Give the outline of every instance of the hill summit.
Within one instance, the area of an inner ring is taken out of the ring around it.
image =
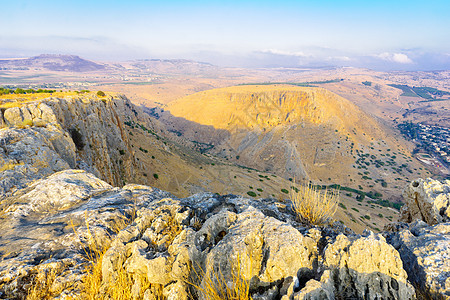
[[[209,145],[207,152],[245,166],[276,174],[285,178],[308,179],[328,184],[339,184],[355,188],[376,190],[398,195],[398,191],[391,193],[385,186],[398,186],[399,170],[405,178],[405,183],[411,180],[410,175],[399,168],[420,169],[418,163],[411,160],[409,146],[407,142],[382,122],[364,111],[348,100],[322,88],[275,84],[277,85],[249,85],[215,89],[192,94],[169,104],[166,111],[159,114],[161,121],[167,125],[168,129],[196,144]]]
[[[53,71],[83,72],[103,70],[105,66],[79,57],[79,56],[73,55],[42,54],[41,55],[28,58],[24,59],[20,59],[0,60],[0,68],[12,69],[29,68],[46,70]]]

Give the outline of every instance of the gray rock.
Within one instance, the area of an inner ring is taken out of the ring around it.
[[[6,205],[4,212],[0,217],[0,227],[2,231],[0,238],[0,294],[7,298],[23,298],[26,293],[27,287],[40,266],[55,262],[62,265],[64,277],[57,281],[69,281],[73,283],[80,282],[85,275],[84,270],[88,262],[84,248],[98,249],[110,243],[116,234],[118,224],[122,224],[125,216],[131,216],[137,211],[152,202],[166,197],[168,193],[147,187],[143,188],[136,185],[131,185],[124,189],[113,188],[105,182],[81,170],[66,170],[52,175],[47,178],[38,180],[15,196],[3,200],[1,205]],[[120,260],[125,261],[125,257],[117,256],[110,256],[110,260],[115,263]],[[114,254],[120,253],[121,243],[114,243],[114,247],[119,250]],[[63,292],[69,296],[77,292],[72,289]]]
[[[443,294],[450,298],[450,223],[443,223],[432,226],[423,226],[423,223],[413,223],[410,230],[405,229],[392,233],[388,235],[388,240],[399,252],[403,261],[404,267],[408,274],[408,280],[426,292]]]
[[[426,179],[418,179],[410,183],[404,190],[403,195],[407,209],[402,210],[402,214],[401,221],[408,222],[416,220],[421,220],[431,225],[443,222],[450,222],[450,182],[448,179],[443,183],[430,178]]]
[[[313,239],[302,235],[299,231],[287,224],[271,217],[266,216],[252,206],[245,211],[236,215],[229,212],[222,212],[208,220],[196,234],[195,247],[189,247],[192,251],[191,257],[196,257],[195,252],[210,248],[205,261],[205,277],[221,273],[225,276],[224,281],[230,281],[233,269],[239,266],[241,276],[246,280],[252,280],[252,288],[268,287],[273,283],[290,276],[310,277],[313,272],[314,264],[317,259],[317,246]],[[210,219],[214,225],[210,226]],[[206,284],[204,278],[202,285]]]
[[[26,187],[29,183],[33,181],[70,167],[68,163],[59,155],[52,143],[46,136],[33,128],[26,128],[22,129],[14,128],[5,128],[0,130],[0,165],[3,166],[0,170],[0,199],[12,194],[19,189]],[[62,134],[64,133],[55,129],[54,135]]]
[[[19,107],[14,107],[6,109],[3,115],[5,122],[7,126],[11,126],[22,125],[24,122],[22,111]]]
[[[83,249],[111,245],[102,258],[102,293],[117,277],[118,270],[125,270],[135,282],[130,286],[133,297],[144,295],[144,299],[151,299],[159,292],[169,299],[188,299],[191,292],[200,299],[204,298],[191,284],[206,287],[209,279],[215,276],[229,287],[233,287],[233,278],[237,275],[248,284],[254,299],[415,299],[415,292],[410,282],[423,281],[429,289],[448,296],[449,276],[449,241],[450,224],[444,223],[431,227],[422,221],[394,226],[385,234],[390,246],[383,236],[370,233],[362,237],[353,234],[340,225],[307,229],[295,222],[291,211],[278,205],[274,199],[254,200],[231,195],[221,196],[205,193],[182,199],[175,198],[168,193],[146,186],[131,184],[118,189],[88,173],[78,170],[65,170],[39,180],[6,199],[5,214],[0,216],[0,227],[2,231],[0,238],[0,293],[2,298],[24,298],[31,279],[39,269],[56,268],[61,270],[53,285],[74,282],[82,286],[85,267],[89,262]],[[59,297],[79,297],[80,289],[66,287]],[[147,278],[151,289],[140,284],[142,276]],[[38,130],[24,129],[41,135]]]
[[[325,264],[331,268],[331,278],[333,285],[328,284],[328,289],[324,289],[324,293],[330,295],[329,286],[336,286],[334,293],[336,297],[363,299],[375,299],[380,296],[385,299],[410,299],[415,298],[415,291],[407,279],[407,274],[403,268],[403,264],[399,254],[392,246],[388,244],[382,236],[373,234],[367,237],[362,237],[353,241],[349,240],[346,236],[342,235],[338,236],[335,242],[329,245],[325,251]]]
[[[2,128],[6,127],[6,126],[3,116],[3,109],[0,109],[0,128]]]
[[[6,109],[2,114],[0,129],[4,126],[22,128],[29,126],[46,137],[48,142],[47,147],[51,147],[61,158],[67,162],[70,168],[78,168],[90,171],[102,179],[114,185],[124,185],[127,181],[136,180],[136,172],[139,168],[133,155],[127,132],[124,128],[124,118],[136,119],[134,112],[136,108],[124,97],[119,96],[104,101],[100,101],[94,97],[83,97],[50,98],[29,102],[21,103],[21,106]],[[43,174],[33,180],[49,175]]]

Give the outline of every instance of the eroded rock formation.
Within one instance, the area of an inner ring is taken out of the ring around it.
[[[77,168],[84,169],[111,184],[119,186],[135,178],[136,170],[139,168],[128,140],[127,131],[123,130],[125,118],[134,116],[133,107],[124,96],[106,97],[101,100],[93,96],[78,97],[51,98],[29,102],[14,102],[13,107],[2,109],[0,128],[0,166],[5,166],[0,181],[0,195],[13,192],[18,188],[24,188],[30,181],[50,175],[54,172],[70,168]]]
[[[83,170],[65,170],[38,181],[7,199],[8,206],[0,220],[2,231],[1,243],[0,282],[2,297],[24,297],[32,279],[40,269],[57,267],[59,271],[55,285],[71,282],[61,293],[62,297],[78,295],[85,275],[84,268],[89,262],[83,252],[87,245],[110,245],[102,258],[102,282],[113,282],[119,268],[126,270],[133,278],[146,277],[152,286],[160,286],[166,299],[188,299],[192,296],[202,299],[201,293],[192,287],[193,274],[197,274],[196,286],[207,286],[209,277],[221,274],[221,280],[230,284],[238,266],[240,277],[249,283],[250,293],[254,299],[414,299],[416,295],[412,282],[423,279],[436,292],[446,295],[448,288],[448,227],[446,223],[430,226],[423,222],[412,225],[401,223],[383,235],[370,233],[358,236],[339,223],[324,227],[309,228],[297,222],[290,206],[272,199],[254,200],[232,195],[222,196],[206,193],[178,199],[165,192],[145,186],[127,185],[122,188],[115,188]],[[133,290],[136,296],[144,294],[147,300],[155,296],[152,288],[141,292],[137,283]],[[135,215],[134,221],[118,232],[114,228],[124,219]],[[425,278],[416,270],[418,266]]]

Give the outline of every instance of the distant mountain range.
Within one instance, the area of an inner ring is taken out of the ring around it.
[[[54,71],[82,72],[97,71],[105,69],[105,65],[99,64],[79,57],[75,55],[67,55],[45,54],[40,55],[29,58],[23,59],[14,59],[0,60],[0,69],[23,69],[25,70],[30,69],[36,69]]]

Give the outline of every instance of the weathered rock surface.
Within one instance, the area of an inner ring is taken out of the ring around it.
[[[115,188],[85,171],[65,170],[42,179],[6,199],[8,205],[0,218],[1,235],[0,240],[0,298],[24,298],[32,280],[39,269],[58,268],[59,272],[54,284],[74,283],[61,292],[61,297],[79,295],[85,267],[89,262],[83,249],[87,246],[110,245],[102,259],[102,277],[104,283],[115,282],[119,268],[124,270],[136,280],[145,275],[152,287],[159,286],[166,299],[188,299],[193,292],[200,300],[204,298],[201,293],[192,288],[192,283],[204,288],[208,283],[208,278],[214,277],[231,286],[233,275],[237,274],[250,285],[250,293],[254,299],[412,299],[417,297],[410,281],[422,280],[437,292],[446,295],[450,274],[448,268],[448,224],[444,223],[431,227],[422,222],[406,229],[400,226],[400,231],[388,233],[384,236],[371,234],[360,236],[337,224],[322,228],[307,228],[296,222],[291,208],[272,199],[255,200],[229,195],[223,196],[207,193],[199,194],[180,200],[165,192],[145,186],[127,185],[122,188]],[[133,296],[144,295],[144,299],[154,299],[154,289],[142,291],[136,281],[132,289]],[[128,225],[122,221],[130,218],[134,221]],[[411,276],[416,271],[417,278]]]
[[[69,162],[73,162],[75,155],[74,146],[72,141],[59,127],[52,127],[45,131],[33,127],[20,129],[18,128],[8,128],[0,129],[0,200],[6,195],[10,194],[19,189],[26,187],[29,182],[49,175],[55,172],[70,168]],[[58,149],[68,161],[65,160],[60,156],[50,138],[54,136],[53,142],[58,145]],[[60,147],[59,143],[65,145]]]
[[[31,102],[18,103],[16,107],[2,109],[0,128],[0,198],[9,194],[35,180],[49,175],[54,172],[70,168],[84,169],[111,184],[120,186],[132,180],[136,183],[136,172],[139,168],[128,140],[127,131],[123,130],[125,118],[131,119],[135,117],[135,108],[124,96],[118,96],[105,98],[101,101],[94,96],[82,97],[50,98]]]
[[[338,236],[335,243],[329,245],[325,251],[325,264],[331,267],[331,276],[328,280],[332,280],[335,289],[334,293],[336,297],[341,297],[345,299],[376,299],[381,297],[383,299],[412,299],[415,295],[414,288],[408,283],[406,271],[403,268],[403,264],[399,254],[392,246],[386,243],[385,239],[381,236],[372,234],[367,237],[363,237],[353,241],[349,240],[346,236],[342,235]]]
[[[416,220],[421,220],[431,225],[443,222],[450,222],[450,182],[448,179],[443,183],[429,178],[427,179],[418,179],[410,183],[405,189],[403,193],[407,210],[403,210],[401,221],[408,222]]]
[[[107,244],[115,234],[118,226],[124,219],[129,218],[139,209],[147,206],[151,201],[169,196],[171,194],[154,189],[137,185],[128,185],[122,188],[113,188],[109,184],[82,170],[66,170],[35,182],[32,186],[21,191],[19,196],[10,197],[5,200],[9,204],[0,216],[1,237],[0,242],[0,298],[23,298],[31,278],[39,269],[49,265],[56,265],[61,272],[55,282],[70,280],[73,284],[79,282],[84,276],[84,269],[87,262],[86,253],[83,249],[87,246],[100,247]]]
[[[409,225],[400,223],[399,230],[386,234],[388,240],[398,251],[404,263],[404,267],[408,274],[408,280],[421,289],[427,291],[431,294],[438,293],[450,297],[450,223],[443,223],[432,226],[429,226],[422,221],[417,221]]]
[[[403,194],[406,204],[402,209],[402,222],[391,224],[385,227],[387,231],[385,234],[387,241],[397,249],[404,263],[404,267],[408,274],[408,280],[421,290],[433,296],[436,294],[450,297],[450,185],[450,181],[441,182],[429,178],[415,180],[406,187]]]

